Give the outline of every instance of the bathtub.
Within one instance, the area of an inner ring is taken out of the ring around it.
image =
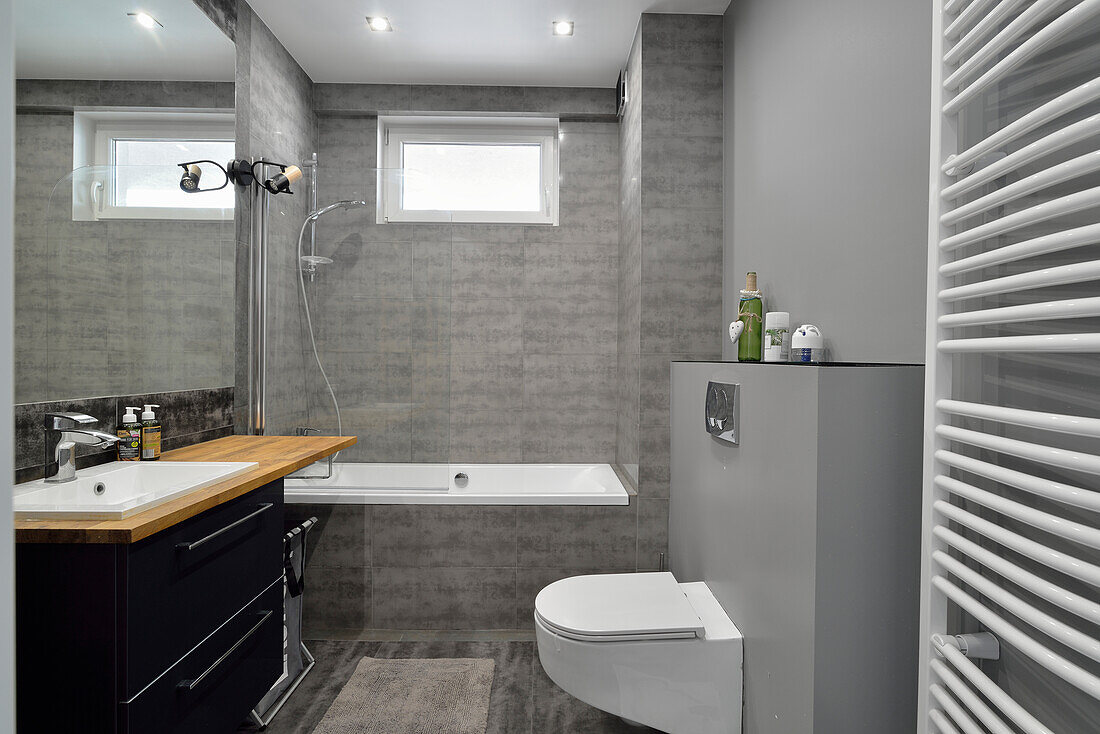
[[[609,464],[423,464],[335,463],[331,477],[326,479],[298,479],[288,476],[283,484],[286,503],[343,504],[457,504],[482,505],[629,505],[628,492]]]

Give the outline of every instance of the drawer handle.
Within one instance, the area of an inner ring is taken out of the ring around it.
[[[234,522],[218,530],[211,534],[191,543],[180,543],[176,545],[177,550],[193,550],[225,533],[268,510],[274,506],[273,502],[259,505],[258,509]]]
[[[182,690],[193,691],[209,675],[222,663],[228,658],[255,633],[266,622],[273,612],[272,609],[261,613],[262,615],[258,622],[243,636],[200,675],[196,678],[187,680],[180,681],[177,686],[177,689]]]

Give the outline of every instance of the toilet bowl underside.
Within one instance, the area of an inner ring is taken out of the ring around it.
[[[548,676],[565,691],[596,708],[674,734],[741,734],[742,646],[740,638],[709,640],[696,636],[673,638],[649,635],[621,640],[599,635],[596,641],[579,639],[573,634],[563,634],[535,613],[536,638],[540,660]]]

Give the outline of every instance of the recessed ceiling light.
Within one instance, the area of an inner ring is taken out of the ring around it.
[[[367,21],[369,26],[372,31],[377,31],[386,32],[394,30],[388,18],[388,17],[379,16],[373,17],[368,16]]]
[[[553,24],[553,35],[558,36],[572,36],[574,33],[574,22],[572,21],[562,20],[564,21],[555,21]]]
[[[162,24],[152,16],[144,12],[131,12],[126,14],[131,17],[142,26],[148,29],[153,29],[157,27],[163,28]]]

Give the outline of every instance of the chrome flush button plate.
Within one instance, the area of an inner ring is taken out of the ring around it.
[[[740,384],[721,383],[712,381],[708,383],[705,404],[705,419],[707,432],[718,439],[735,445],[739,444],[739,400]]]

